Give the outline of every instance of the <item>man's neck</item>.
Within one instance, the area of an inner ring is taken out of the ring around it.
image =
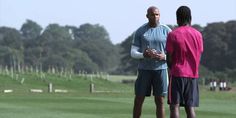
[[[149,27],[155,27],[159,25],[159,22],[152,23],[150,22],[148,23]]]

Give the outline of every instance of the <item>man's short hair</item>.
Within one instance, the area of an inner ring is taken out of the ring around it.
[[[191,11],[189,7],[185,6],[182,6],[178,8],[176,12],[177,20],[179,26],[188,25],[189,24],[190,26],[191,22],[191,18],[192,19],[191,15]]]

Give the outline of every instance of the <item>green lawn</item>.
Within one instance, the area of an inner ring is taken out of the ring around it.
[[[49,75],[44,79],[40,79],[33,75],[27,74],[29,75],[22,75],[25,79],[23,84],[20,83],[21,79],[16,80],[4,75],[0,75],[0,91],[1,89],[0,98],[0,118],[132,118],[133,96],[133,84],[123,84],[117,83],[102,79],[93,79],[92,81],[95,85],[95,90],[101,92],[90,93],[89,90],[90,78],[75,76],[69,79],[54,75]],[[206,90],[208,89],[201,87],[200,107],[196,109],[197,115],[198,118],[236,118],[236,92],[211,92]],[[143,112],[142,117],[147,118],[155,118],[155,108],[153,100],[153,97],[151,97],[146,99],[143,108]],[[68,90],[68,93],[47,93],[47,86],[49,82],[53,83],[53,88],[64,89]],[[33,93],[29,92],[29,88],[41,88],[45,91],[42,93]],[[1,92],[5,89],[13,89],[13,93],[5,93]],[[181,108],[181,117],[184,118],[185,114],[183,108]],[[167,118],[169,117],[168,106],[166,103],[166,112]]]

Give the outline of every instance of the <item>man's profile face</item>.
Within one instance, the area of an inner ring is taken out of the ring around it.
[[[150,23],[157,23],[155,22],[159,21],[160,17],[160,13],[158,9],[149,9],[146,16],[148,19]]]

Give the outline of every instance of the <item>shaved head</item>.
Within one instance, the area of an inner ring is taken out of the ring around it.
[[[153,6],[149,7],[147,10],[147,14],[148,14],[153,11],[156,10],[160,11],[159,10],[157,7]]]
[[[149,25],[149,26],[154,27],[156,27],[159,22],[160,17],[160,13],[158,8],[154,6],[152,6],[148,8],[147,11],[146,18],[147,16],[149,23],[148,21]]]

